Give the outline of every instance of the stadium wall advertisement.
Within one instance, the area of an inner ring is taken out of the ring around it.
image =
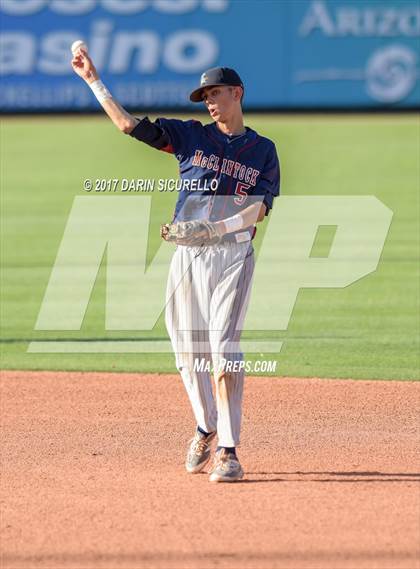
[[[417,0],[247,0],[0,0],[0,63],[0,109],[5,112],[63,110],[96,110],[99,105],[88,88],[73,72],[70,66],[70,46],[76,39],[84,39],[104,82],[123,105],[130,108],[180,108],[189,106],[188,95],[205,69],[218,65],[233,67],[241,74],[246,86],[245,107],[257,109],[274,108],[400,108],[417,106],[420,100],[419,65],[420,8]]]

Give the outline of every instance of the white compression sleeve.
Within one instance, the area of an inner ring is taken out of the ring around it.
[[[225,219],[223,221],[226,227],[226,233],[231,233],[239,230],[242,229],[243,225],[243,219],[241,215],[237,214],[233,216]]]
[[[89,84],[89,86],[93,92],[99,102],[101,103],[106,100],[112,98],[112,96],[108,89],[106,87],[101,80],[97,80]]]

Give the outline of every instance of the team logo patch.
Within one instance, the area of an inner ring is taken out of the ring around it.
[[[208,79],[208,77],[206,73],[203,73],[201,76],[201,84],[203,84],[207,83]]]

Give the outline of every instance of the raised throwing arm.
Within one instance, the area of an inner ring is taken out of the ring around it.
[[[73,70],[90,86],[98,100],[107,114],[119,130],[127,134],[131,133],[139,122],[139,120],[126,111],[112,96],[100,79],[96,69],[88,53],[85,49],[81,48],[75,54],[71,62]]]

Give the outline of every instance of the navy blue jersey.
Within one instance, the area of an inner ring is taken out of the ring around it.
[[[215,123],[204,125],[195,120],[186,121],[161,118],[152,123],[146,118],[141,121],[131,134],[136,138],[164,151],[175,155],[179,163],[181,184],[173,220],[198,219],[206,218],[215,221],[234,215],[256,201],[264,203],[267,215],[272,207],[274,198],[280,194],[280,170],[276,149],[274,143],[247,127],[245,133],[231,137],[221,132]]]

